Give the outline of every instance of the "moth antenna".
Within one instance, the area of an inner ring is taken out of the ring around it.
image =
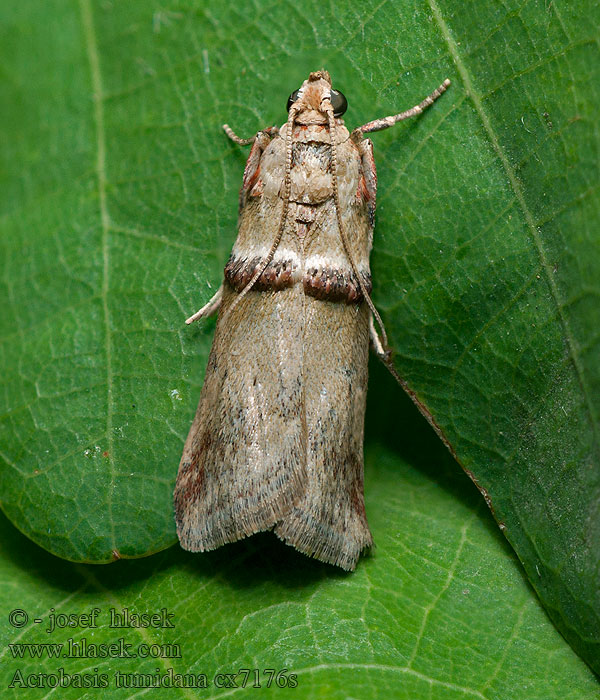
[[[443,83],[418,104],[411,108],[399,114],[377,119],[361,126],[356,128],[352,134],[358,133],[363,134],[381,130],[388,128],[399,122],[420,114],[431,105],[447,90],[451,83],[450,79],[445,79]]]
[[[242,299],[252,288],[272,260],[281,240],[287,219],[290,204],[291,188],[292,137],[293,125],[298,108],[292,105],[290,109],[287,123],[286,142],[286,157],[284,181],[284,203],[277,233],[272,245],[268,253],[250,280],[237,296],[225,313],[224,318],[228,316]]]
[[[335,120],[332,106],[330,102],[325,110],[327,114],[329,125],[332,154],[332,183],[335,209],[339,232],[343,247],[364,298],[372,313],[381,331],[381,342],[385,354],[389,353],[387,335],[383,322],[368,292],[352,255],[342,220],[338,189],[337,162],[337,149],[335,141],[335,130],[336,132]]]

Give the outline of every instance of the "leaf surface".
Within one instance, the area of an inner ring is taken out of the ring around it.
[[[368,418],[373,441],[367,452],[367,506],[378,549],[352,575],[306,558],[267,533],[198,557],[174,547],[148,558],[101,567],[60,561],[19,535],[3,517],[0,523],[0,611],[4,622],[15,607],[26,611],[30,621],[21,628],[0,625],[1,679],[4,698],[23,697],[22,677],[43,673],[107,675],[108,691],[61,688],[60,698],[97,698],[99,691],[112,698],[128,698],[144,692],[160,692],[160,698],[216,698],[242,694],[297,698],[392,698],[402,700],[503,700],[508,698],[590,700],[598,696],[597,678],[557,633],[532,591],[517,560],[480,498],[440,443],[430,443],[430,431],[397,388],[382,394]],[[156,614],[166,607],[173,628],[109,628],[111,607],[120,615]],[[206,674],[207,690],[168,688],[144,691],[142,674],[168,679],[170,674]],[[122,638],[128,653],[148,653],[139,645],[162,645],[154,658],[93,658],[92,645],[113,644]],[[47,633],[52,611],[56,615],[88,615],[97,607],[97,629],[66,627]],[[237,674],[236,683],[244,683],[240,668],[253,670],[247,686],[255,685],[255,668],[262,688],[217,688],[217,674]],[[8,645],[63,644],[60,657],[30,657],[29,648]],[[284,689],[268,688],[268,669],[287,671],[278,677]],[[392,428],[398,418],[414,438],[409,446]],[[27,698],[45,697],[52,689],[27,689]],[[70,650],[82,650],[83,639],[87,645],[85,658],[66,657]],[[124,677],[129,688],[117,689],[116,673],[139,675]],[[374,367],[375,378],[384,382],[384,370]],[[287,685],[296,675],[297,688]]]
[[[349,127],[410,107],[448,76],[454,85],[424,116],[373,136],[380,181],[373,264],[375,295],[394,348],[396,368],[439,427],[461,463],[477,481],[551,617],[568,640],[596,670],[600,670],[598,402],[600,384],[598,290],[599,269],[598,130],[598,12],[592,3],[419,2],[411,5],[299,2],[240,4],[115,2],[49,2],[5,3],[0,11],[3,137],[0,146],[1,281],[4,303],[0,311],[0,496],[3,510],[16,526],[48,551],[75,561],[102,562],[160,551],[175,541],[170,497],[181,449],[198,397],[214,324],[185,328],[182,321],[214,293],[235,234],[237,194],[246,152],[226,140],[219,128],[225,120],[244,136],[285,119],[285,101],[311,70],[326,66],[349,101]],[[366,434],[372,495],[398,487],[378,462],[403,463],[377,449],[378,432],[372,423]],[[448,522],[441,554],[448,571],[466,524]],[[405,521],[397,508],[385,520],[395,533],[406,527],[411,538],[424,538],[428,526]],[[384,556],[368,563],[401,587],[404,573]],[[379,372],[372,390],[377,402],[388,395],[391,379]],[[429,432],[423,452],[446,464]],[[477,634],[489,611],[482,602],[471,624]],[[498,538],[489,538],[489,556],[507,555]],[[493,570],[486,575],[486,592],[503,585]],[[454,499],[470,486],[459,473]],[[361,611],[356,592],[350,598],[355,619]],[[382,527],[376,535],[381,552],[388,541]],[[407,497],[418,500],[421,493],[407,483]],[[435,468],[428,470],[430,488],[439,481]],[[390,431],[402,430],[401,409]],[[409,624],[404,607],[395,624]],[[413,451],[409,465],[421,464]],[[370,519],[381,516],[372,504]]]

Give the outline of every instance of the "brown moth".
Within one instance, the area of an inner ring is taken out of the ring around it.
[[[348,107],[344,95],[333,89],[327,71],[314,72],[288,99],[288,120],[283,126],[264,129],[250,139],[241,139],[226,125],[222,128],[235,143],[252,146],[244,172],[239,205],[238,235],[225,270],[224,281],[215,296],[186,323],[220,312],[197,412],[183,449],[174,495],[177,529],[182,548],[193,551],[207,551],[270,528],[278,537],[305,554],[352,571],[362,551],[374,544],[365,513],[363,490],[363,441],[369,338],[380,357],[388,356],[385,330],[370,298],[371,286],[369,259],[372,242],[377,182],[372,143],[363,134],[383,129],[423,111],[449,87],[448,79],[417,106],[403,113],[370,122],[349,133],[341,117]],[[382,332],[377,335],[373,318]]]

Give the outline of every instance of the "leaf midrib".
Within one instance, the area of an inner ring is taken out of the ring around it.
[[[525,199],[522,188],[508,157],[501,146],[480,97],[474,89],[469,72],[459,52],[458,47],[443,17],[436,0],[428,0],[429,5],[467,92],[471,99],[491,144],[503,167],[533,240],[552,296],[563,331],[570,358],[574,366],[589,416],[595,444],[598,444],[598,420],[588,391],[584,379],[584,372],[580,362],[572,332],[560,302],[560,297],[556,283],[551,273],[551,267],[547,259],[537,227]]]

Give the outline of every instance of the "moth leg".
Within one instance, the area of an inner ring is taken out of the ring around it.
[[[186,319],[185,323],[190,324],[199,319],[213,315],[219,308],[222,302],[223,288],[223,283],[221,285],[215,294],[210,300],[210,301],[201,308],[193,315]]]
[[[258,135],[264,132],[271,138],[277,135],[279,131],[279,128],[275,126],[265,128],[264,130],[260,131],[252,137],[247,139],[244,139],[236,135],[234,131],[227,124],[223,124],[222,127],[229,138],[233,141],[239,145],[248,145],[253,144]]]
[[[372,312],[369,315],[369,331],[370,337],[374,351],[380,359],[387,360],[387,354],[384,348],[383,344],[375,327],[374,321]]]
[[[234,131],[227,124],[223,124],[222,127],[225,132],[230,139],[239,145],[249,145],[253,143],[255,139],[255,136],[247,139],[244,139],[236,135]]]
[[[446,79],[445,81],[421,102],[410,109],[395,115],[390,116],[374,120],[355,129],[352,134],[362,134],[382,130],[388,128],[401,121],[420,114],[445,92],[450,84],[450,80]]]

